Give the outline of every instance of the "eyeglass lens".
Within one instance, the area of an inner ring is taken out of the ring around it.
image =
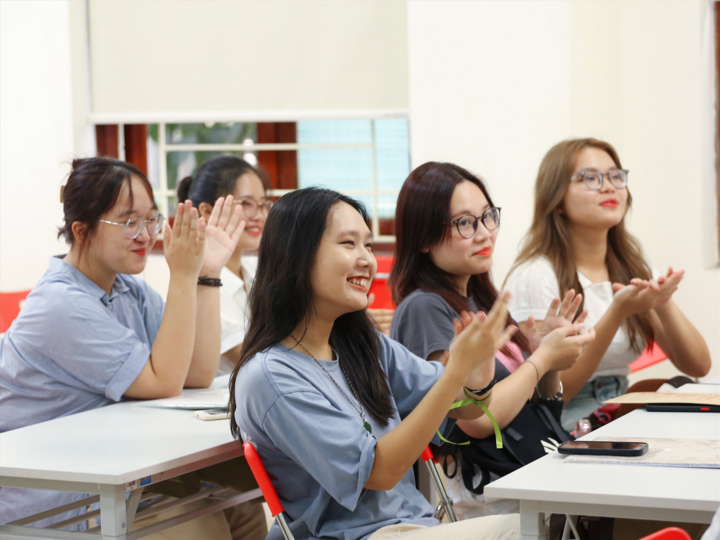
[[[127,221],[126,226],[126,235],[131,239],[137,238],[141,233],[144,223],[147,227],[148,234],[152,236],[157,235],[162,229],[164,217],[161,213],[156,213],[146,220],[143,220],[139,218],[133,218]]]
[[[258,204],[255,200],[251,199],[244,199],[233,204],[240,204],[244,214],[247,218],[251,218],[255,216],[259,208],[262,208],[265,213],[268,214],[273,205],[272,201],[265,200]]]
[[[471,238],[477,232],[478,221],[482,221],[483,225],[490,231],[494,230],[499,226],[500,218],[499,208],[492,208],[488,210],[479,218],[472,216],[464,216],[457,220],[457,227],[459,234],[465,238]]]
[[[621,189],[627,186],[627,175],[624,170],[612,169],[605,174],[594,171],[585,171],[581,173],[583,181],[586,187],[591,190],[598,190],[602,187],[604,179],[608,179],[615,188]]]

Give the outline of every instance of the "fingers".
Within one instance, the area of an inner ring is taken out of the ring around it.
[[[586,308],[580,315],[575,322],[578,324],[583,324],[586,319],[589,313],[589,312]]]
[[[558,311],[558,307],[560,306],[560,302],[561,302],[559,298],[555,298],[551,303],[546,314],[546,319],[548,319],[557,315]]]
[[[588,331],[588,332],[571,336],[566,339],[573,344],[583,346],[587,345],[595,339],[595,332],[594,328]]]
[[[487,323],[495,327],[503,326],[507,320],[508,312],[508,304],[512,294],[508,291],[503,291],[498,297],[487,316]]]
[[[164,251],[166,252],[170,244],[172,237],[172,229],[168,223],[165,224],[165,229],[163,239],[163,243]]]
[[[189,240],[194,242],[198,237],[198,219],[199,215],[197,209],[193,207],[190,210],[190,212],[186,212],[186,218],[189,222],[188,227],[188,236]]]
[[[208,226],[217,226],[219,221],[222,210],[222,206],[224,202],[224,198],[220,197],[215,203],[210,217],[207,222]]]
[[[612,286],[613,291],[616,292],[620,291],[621,290],[626,287],[626,285],[619,283],[613,283]]]
[[[575,319],[577,313],[583,300],[581,293],[575,296],[573,301],[569,307],[567,312],[564,314],[564,318],[571,322]]]
[[[531,315],[526,321],[526,329],[529,335],[535,332],[535,319],[534,315]]]
[[[221,202],[221,210],[220,217],[217,226],[222,230],[227,230],[230,219],[233,212],[233,199],[232,195],[228,195],[222,202],[220,201],[224,198],[219,198],[217,202]]]
[[[198,251],[202,252],[204,249],[206,238],[207,225],[203,217],[196,218],[197,228],[197,240],[196,247]],[[197,213],[196,209],[193,208],[193,211]]]
[[[497,342],[498,346],[497,347],[498,350],[505,346],[512,338],[514,334],[518,331],[517,327],[513,325],[508,325],[505,329],[500,337]]]
[[[569,311],[575,296],[575,292],[574,289],[570,289],[564,297],[559,310],[558,314],[560,317],[567,318],[567,314]]]
[[[463,331],[464,327],[464,326],[460,319],[456,318],[453,319],[453,324],[455,336],[457,336]]]
[[[243,220],[239,222],[231,235],[231,239],[234,245],[238,245],[237,244],[243,232],[247,221]],[[238,214],[240,211],[238,209]],[[232,221],[231,226],[232,228]]]
[[[177,239],[182,238],[182,227],[184,219],[185,213],[185,203],[179,203],[176,208],[175,218],[173,225],[173,236]]]

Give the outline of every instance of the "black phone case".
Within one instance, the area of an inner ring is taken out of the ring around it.
[[[646,453],[649,445],[645,444],[641,447],[636,449],[607,449],[585,448],[563,448],[563,446],[558,447],[558,453],[566,455],[587,455],[606,456],[629,457],[635,457],[640,456]],[[612,442],[610,441],[600,441],[603,442]]]

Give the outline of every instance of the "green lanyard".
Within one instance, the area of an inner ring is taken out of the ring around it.
[[[502,435],[498,423],[488,408],[482,403],[491,397],[492,391],[490,391],[486,397],[481,399],[475,399],[471,398],[466,388],[463,388],[464,392],[467,399],[456,402],[449,408],[451,410],[468,405],[473,404],[479,407],[490,420],[492,422],[495,434],[496,444],[496,448],[500,449],[503,448]],[[468,441],[461,443],[455,443],[445,438],[438,429],[437,434],[442,441],[449,444],[464,446],[471,443]]]

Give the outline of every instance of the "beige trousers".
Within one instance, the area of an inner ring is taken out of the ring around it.
[[[407,524],[394,525],[381,528],[370,536],[369,540],[521,540],[519,514],[509,514],[481,517],[448,524],[443,524],[433,527],[425,527]]]

